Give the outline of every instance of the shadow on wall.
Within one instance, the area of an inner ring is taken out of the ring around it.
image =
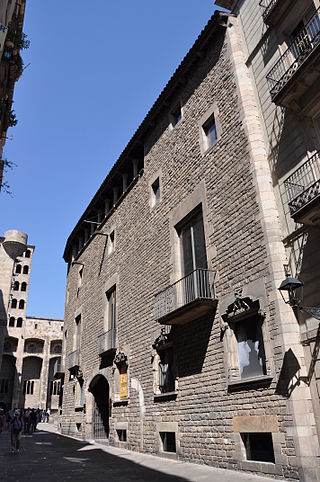
[[[182,326],[173,327],[171,332],[174,344],[177,349],[178,357],[178,373],[179,377],[186,377],[195,374],[201,373],[208,346],[214,320],[214,316],[211,317],[199,319]]]
[[[299,371],[301,367],[298,361],[291,348],[285,353],[276,389],[276,394],[283,395],[281,396],[289,397],[296,386],[300,384]]]

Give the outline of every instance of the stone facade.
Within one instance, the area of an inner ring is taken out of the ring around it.
[[[3,299],[1,333],[0,343],[1,347],[0,370],[0,404],[6,408],[19,407],[50,408],[54,411],[58,410],[61,381],[54,378],[55,371],[54,367],[56,362],[61,362],[62,356],[63,320],[46,318],[30,317],[26,315],[32,259],[35,247],[31,245],[23,245],[19,252],[12,253],[4,248],[11,238],[10,233],[20,233],[15,231],[8,231],[2,241],[0,248],[0,263],[2,268],[0,281],[2,290],[6,295]],[[26,234],[23,238],[26,242]]]
[[[66,367],[61,432],[82,438],[106,439],[111,444],[145,452],[228,468],[245,470],[297,480],[317,480],[318,439],[310,387],[302,382],[292,386],[297,373],[306,374],[306,366],[299,326],[291,309],[281,299],[277,289],[285,275],[283,265],[287,263],[276,195],[274,191],[256,92],[246,64],[241,33],[236,18],[216,12],[163,91],[98,191],[68,239],[64,255],[68,265],[65,344]]]

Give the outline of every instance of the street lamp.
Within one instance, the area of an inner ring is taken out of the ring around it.
[[[285,303],[290,305],[294,309],[298,309],[306,313],[319,320],[320,320],[320,307],[308,307],[301,304],[303,300],[303,283],[297,278],[292,277],[287,275],[285,280],[282,281],[278,289]],[[297,296],[296,291],[298,289],[300,289],[300,296]]]

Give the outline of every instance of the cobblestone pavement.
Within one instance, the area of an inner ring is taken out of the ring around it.
[[[275,482],[275,479],[263,478],[252,475],[181,462],[106,446],[79,441],[57,434],[51,424],[39,424],[39,430],[32,435],[22,436],[22,446],[19,454],[10,454],[10,447],[9,432],[3,432],[0,436],[0,482],[62,482],[66,481],[106,482],[183,482],[187,481],[198,482],[249,482],[254,480],[258,482]]]

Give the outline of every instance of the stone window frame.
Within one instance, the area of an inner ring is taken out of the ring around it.
[[[180,451],[180,435],[178,426],[178,422],[157,422],[156,425],[156,450],[158,454],[166,457],[175,459],[178,458]],[[167,452],[163,450],[163,446],[162,441],[160,434],[162,432],[171,432],[175,433],[176,452]]]
[[[233,418],[233,432],[231,436],[234,448],[233,455],[233,459],[239,463],[241,469],[249,471],[254,471],[267,473],[277,475],[282,475],[282,463],[283,455],[282,448],[285,443],[285,433],[280,431],[277,415],[239,416],[235,415]],[[271,433],[274,453],[275,462],[264,462],[253,460],[248,460],[247,457],[246,451],[241,434],[245,433]]]
[[[108,327],[109,320],[108,317],[108,308],[109,304],[108,302],[107,293],[111,292],[111,290],[116,289],[115,318],[116,344],[117,345],[118,326],[119,304],[119,277],[118,273],[113,274],[105,283],[103,287],[102,294],[102,301],[101,305],[103,310],[102,316],[103,320],[103,333],[107,332],[109,328]]]
[[[115,422],[114,428],[114,432],[115,436],[114,438],[120,447],[126,447],[128,443],[129,435],[128,426],[128,422],[122,421],[117,421],[119,422]],[[120,441],[118,435],[118,430],[125,430],[126,432],[126,441]]]
[[[237,342],[235,334],[231,325],[221,320],[221,332],[223,336],[224,352],[224,363],[226,374],[227,389],[230,391],[240,389],[245,386],[250,387],[250,385],[263,384],[269,384],[275,376],[275,369],[271,345],[271,341],[268,326],[268,320],[266,306],[266,294],[264,284],[264,279],[261,278],[245,285],[243,289],[243,297],[247,297],[259,301],[260,315],[263,319],[261,328],[264,347],[265,357],[266,374],[258,375],[251,377],[241,378],[239,370],[239,364]],[[221,299],[219,303],[221,314],[225,313],[226,307],[234,301],[234,294],[230,293]]]
[[[171,110],[170,108],[169,117],[169,123],[170,121],[169,127],[170,131],[172,131],[176,129],[181,123],[184,117],[184,108],[183,103],[181,98],[179,98],[177,102],[173,104]],[[176,123],[176,118],[174,114],[175,111],[179,109],[180,107],[181,117]]]
[[[153,372],[153,387],[154,401],[157,401],[163,398],[174,397],[178,394],[179,384],[179,380],[177,368],[178,367],[177,358],[177,354],[174,348],[173,342],[169,340],[169,342],[165,344],[158,350],[153,347],[152,356],[153,364],[152,362]],[[159,351],[169,349],[167,348],[172,348],[173,354],[172,372],[174,380],[174,390],[166,392],[161,392],[160,387],[160,374],[159,365],[161,360]]]
[[[201,153],[202,156],[206,155],[217,143],[221,137],[222,133],[222,130],[219,115],[219,109],[217,103],[213,102],[209,109],[204,113],[198,122],[199,132],[199,141]],[[206,123],[212,116],[214,117],[217,136],[216,140],[209,146],[207,144],[207,137],[204,131],[204,126]]]
[[[74,315],[73,322],[74,329],[72,339],[72,350],[70,351],[81,350],[81,342],[83,326],[83,319],[82,306],[81,306],[75,311]],[[78,336],[77,329],[78,331],[77,324],[78,324],[77,320],[80,320],[80,336],[79,334]],[[79,347],[77,341],[79,335],[80,340],[80,344]]]
[[[201,206],[203,219],[203,223],[208,270],[212,270],[212,260],[216,255],[216,251],[213,245],[211,245],[209,241],[213,231],[213,227],[209,222],[206,190],[206,186],[203,179],[195,188],[192,193],[185,197],[175,208],[171,210],[169,217],[170,240],[171,250],[170,263],[173,268],[170,274],[170,285],[181,279],[182,275],[181,239],[180,239],[178,227],[184,219],[198,207]]]
[[[162,199],[162,185],[163,187],[162,180],[162,170],[158,169],[150,178],[148,182],[149,198],[149,202],[150,210],[152,210],[157,207],[161,203]],[[157,200],[153,190],[153,186],[157,179],[159,179],[160,195],[159,199]]]

